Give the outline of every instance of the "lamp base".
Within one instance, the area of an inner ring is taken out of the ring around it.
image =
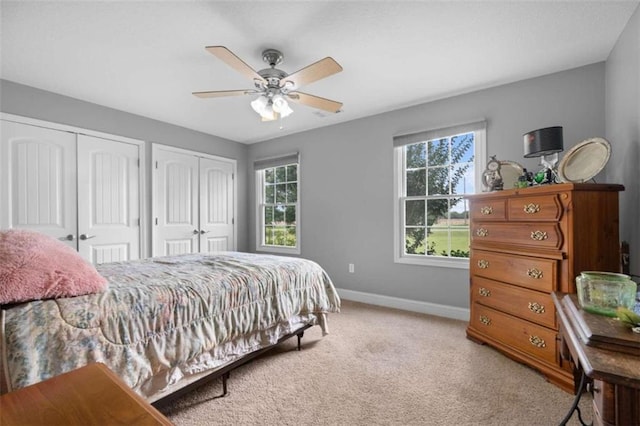
[[[559,157],[557,152],[552,154],[542,155],[540,158],[540,165],[544,166],[549,169],[554,170],[556,170],[556,166],[558,162]]]

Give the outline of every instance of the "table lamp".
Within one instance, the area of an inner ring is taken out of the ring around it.
[[[555,181],[556,171],[556,165],[558,161],[558,152],[563,151],[563,128],[560,126],[554,126],[535,130],[524,134],[524,158],[541,157],[540,162],[546,169],[546,175],[553,175]],[[553,179],[547,179],[551,182]]]

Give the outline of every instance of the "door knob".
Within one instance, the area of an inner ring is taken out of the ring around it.
[[[68,235],[64,237],[60,237],[59,240],[64,241],[73,241],[75,238],[76,237],[72,234],[68,234]]]
[[[81,240],[87,240],[93,238],[97,237],[95,236],[97,235],[93,235],[81,234],[80,237]]]
[[[202,230],[201,229],[200,234],[205,234],[210,232],[211,231],[206,231]]]
[[[195,230],[194,228],[193,233],[195,235],[199,234],[199,232],[196,228]]]

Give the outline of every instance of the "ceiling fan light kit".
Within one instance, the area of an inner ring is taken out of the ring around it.
[[[283,61],[283,55],[280,51],[273,49],[267,49],[262,52],[262,59],[270,66],[257,72],[224,46],[209,46],[205,49],[254,82],[255,89],[193,92],[196,97],[205,98],[258,94],[259,96],[251,102],[252,109],[261,116],[263,121],[270,121],[289,116],[293,112],[287,100],[334,113],[340,112],[343,103],[296,91],[300,87],[342,71],[342,67],[332,58],[327,57],[289,75],[284,71],[274,67]]]
[[[282,94],[276,94],[272,99],[273,108],[275,112],[279,113],[282,118],[286,117],[290,115],[293,111]]]
[[[290,107],[287,102],[281,94],[277,94],[270,98],[265,95],[261,95],[253,101],[251,102],[251,106],[254,111],[259,114],[264,121],[271,121],[279,118],[284,118],[290,115],[293,111]]]
[[[269,107],[269,101],[266,97],[261,95],[250,103],[253,110],[264,118],[268,115],[267,110],[268,105]],[[271,115],[273,115],[273,110],[271,110]]]

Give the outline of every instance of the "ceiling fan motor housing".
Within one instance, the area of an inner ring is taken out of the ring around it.
[[[283,54],[279,51],[275,49],[267,49],[262,52],[263,57],[263,61],[269,64],[270,68],[266,68],[257,72],[267,83],[265,88],[263,83],[256,82],[256,87],[263,89],[280,89],[280,81],[288,75],[285,71],[275,68],[276,65],[282,62],[283,58]]]
[[[288,75],[287,73],[283,71],[276,68],[267,68],[259,71],[258,72],[259,75],[264,78],[267,83],[267,88],[279,88],[280,84],[280,81]]]

